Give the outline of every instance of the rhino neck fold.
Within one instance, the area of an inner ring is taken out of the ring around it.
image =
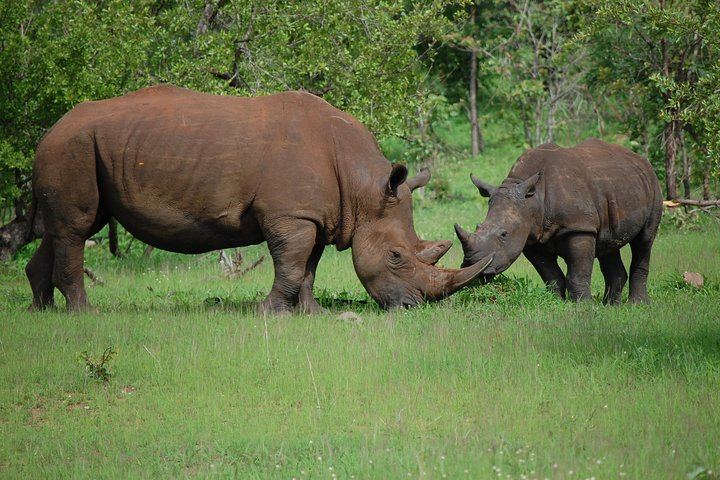
[[[537,184],[535,194],[528,203],[528,216],[531,224],[530,231],[528,235],[528,242],[533,243],[543,243],[543,233],[546,216],[544,195],[545,193],[545,178],[544,174]]]
[[[351,247],[355,236],[357,227],[362,224],[361,209],[359,197],[367,193],[363,192],[364,187],[360,185],[355,176],[358,172],[352,168],[348,168],[340,158],[336,158],[335,165],[337,182],[339,190],[340,203],[338,211],[337,226],[333,235],[336,248],[341,251]]]
[[[377,207],[371,204],[381,200],[380,181],[389,175],[390,167],[388,160],[383,157],[376,141],[367,129],[353,119],[334,117],[335,122],[331,123],[335,157],[334,165],[340,200],[336,227],[332,239],[339,251],[351,247],[357,228],[372,219],[372,213]]]

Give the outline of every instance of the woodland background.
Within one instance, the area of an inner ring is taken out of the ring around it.
[[[421,2],[370,0],[233,1],[229,0],[78,0],[58,1],[0,0],[0,258],[9,258],[40,231],[28,221],[31,166],[36,144],[49,127],[77,103],[119,95],[163,81],[202,91],[231,95],[259,95],[289,89],[308,90],[362,120],[384,144],[402,144],[400,161],[412,164],[436,164],[458,155],[481,157],[488,141],[482,127],[490,120],[503,123],[514,140],[530,147],[553,141],[561,132],[582,131],[589,126],[603,135],[614,131],[616,138],[652,161],[668,199],[690,198],[702,207],[716,205],[720,146],[720,4],[713,0],[480,0],[429,0]],[[437,135],[437,127],[452,122],[463,127],[471,139],[469,152],[451,148]]]

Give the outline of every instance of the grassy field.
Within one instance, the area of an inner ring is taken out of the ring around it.
[[[547,294],[528,262],[521,258],[504,276],[487,285],[475,285],[442,302],[406,311],[381,312],[363,290],[353,271],[349,252],[327,250],[319,266],[316,293],[329,311],[326,315],[265,318],[254,314],[253,304],[264,297],[272,282],[272,264],[267,260],[241,278],[225,278],[215,255],[179,256],[156,251],[148,258],[112,259],[102,245],[86,252],[87,265],[106,282],[88,287],[97,314],[26,313],[32,295],[22,272],[29,249],[17,260],[0,266],[0,478],[172,478],[213,476],[247,478],[718,478],[720,460],[720,227],[711,221],[689,224],[681,214],[665,218],[652,259],[650,283],[651,306],[604,307],[596,301],[575,305]],[[432,184],[416,200],[416,228],[424,238],[450,238],[455,220],[468,229],[484,218],[485,205],[468,179],[471,170],[481,175],[480,161],[452,161],[437,170]],[[510,148],[481,158],[490,181],[500,180],[518,152]],[[89,375],[83,351],[94,364],[109,346],[118,353],[107,362],[106,383]],[[703,273],[707,282],[701,290],[685,285],[680,278],[685,270]],[[264,246],[243,249],[246,265],[267,253]],[[442,261],[447,266],[458,267],[462,253],[456,244]],[[592,292],[599,298],[603,286],[596,266]]]

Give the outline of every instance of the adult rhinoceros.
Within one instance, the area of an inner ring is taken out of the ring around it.
[[[622,290],[627,280],[627,274],[620,255],[620,248],[629,243],[632,251],[629,300],[633,302],[647,302],[647,281],[651,250],[662,212],[662,194],[657,177],[648,161],[625,148],[592,138],[568,149],[550,143],[527,151],[514,164],[508,176],[498,188],[472,177],[482,196],[491,197],[487,218],[471,235],[456,224],[455,228],[464,250],[463,266],[472,265],[490,252],[496,253],[485,274],[496,274],[505,270],[523,253],[554,292],[564,298],[566,289],[573,300],[591,298],[590,282],[594,259],[598,258],[605,282],[604,303],[620,304]],[[567,277],[557,264],[558,255],[567,263]]]
[[[172,252],[193,253],[267,242],[274,263],[275,277],[272,289],[260,306],[264,312],[321,311],[312,293],[316,267],[326,244],[335,244],[339,250],[351,247],[355,271],[370,295],[383,307],[412,306],[424,300],[439,300],[464,286],[481,273],[485,263],[457,270],[432,266],[452,243],[421,241],[414,231],[411,206],[411,184],[406,183],[407,169],[384,159],[373,136],[357,120],[309,93],[287,92],[254,99],[202,94],[163,84],[113,99],[79,104],[56,123],[38,146],[33,173],[33,199],[44,220],[45,232],[40,246],[25,269],[33,292],[33,308],[52,306],[54,288],[59,288],[71,310],[88,307],[83,281],[83,242],[114,217],[134,236],[149,244]],[[423,175],[412,181],[427,181]]]

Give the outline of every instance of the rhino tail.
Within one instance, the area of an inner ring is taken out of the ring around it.
[[[26,231],[25,244],[32,242],[34,239],[39,237],[38,232],[39,228],[36,228],[35,224],[38,219],[37,210],[38,212],[38,202],[33,189],[31,197],[31,203],[27,218],[27,227]]]

